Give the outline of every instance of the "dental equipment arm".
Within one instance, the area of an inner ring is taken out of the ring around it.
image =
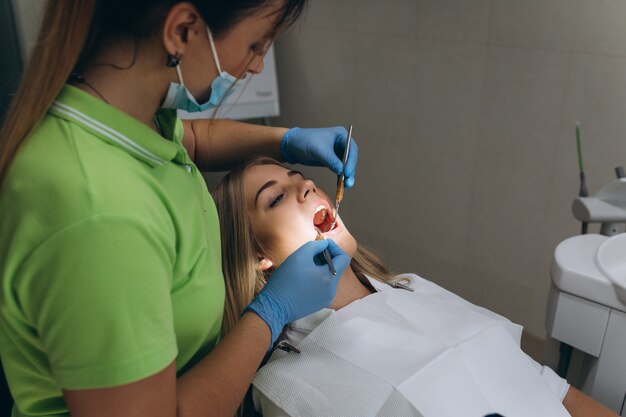
[[[588,197],[579,197],[575,199],[572,206],[572,210],[575,218],[582,222],[593,223],[602,223],[601,234],[608,236],[614,235],[618,233],[618,223],[626,223],[626,178],[620,178],[608,184],[598,191],[594,196]]]

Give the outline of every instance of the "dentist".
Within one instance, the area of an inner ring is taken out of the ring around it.
[[[310,129],[265,127],[224,120],[180,121],[175,110],[198,111],[217,108],[239,85],[246,74],[260,73],[267,48],[300,16],[306,0],[48,0],[39,37],[0,134],[0,356],[15,404],[12,417],[51,416],[95,417],[104,416],[232,416],[242,400],[260,362],[284,325],[329,305],[335,294],[337,281],[326,267],[313,262],[317,255],[329,248],[340,277],[350,259],[333,241],[308,242],[282,263],[232,331],[219,340],[225,296],[217,211],[199,171],[228,169],[241,160],[263,153],[287,162],[326,167],[339,174],[347,137],[343,128]],[[353,186],[357,152],[353,146],[345,171],[347,188]]]

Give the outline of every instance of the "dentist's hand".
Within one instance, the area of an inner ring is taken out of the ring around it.
[[[333,240],[321,240],[306,243],[287,258],[271,276],[264,288],[244,310],[254,312],[266,322],[272,331],[272,346],[286,324],[315,312],[330,305],[335,296],[337,285],[341,275],[350,263],[350,259]],[[320,265],[314,259],[326,249],[330,251],[337,273],[337,277],[332,274],[327,265]]]
[[[297,127],[290,130],[284,135],[280,147],[283,158],[288,162],[292,164],[298,163],[311,166],[326,166],[338,175],[342,173],[343,168],[342,161],[347,141],[347,132],[343,127],[302,129]],[[354,184],[354,177],[358,156],[358,147],[353,138],[345,169],[345,188],[351,188]]]

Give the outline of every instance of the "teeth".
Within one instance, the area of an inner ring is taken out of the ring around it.
[[[315,213],[315,214],[322,210],[327,209],[327,207],[323,205],[320,205],[316,208]]]

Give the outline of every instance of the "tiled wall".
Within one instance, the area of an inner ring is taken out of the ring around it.
[[[524,325],[531,334],[543,338],[550,263],[554,248],[562,239],[579,233],[579,224],[572,218],[570,205],[578,190],[578,180],[574,124],[581,121],[587,175],[591,193],[614,178],[613,167],[626,164],[626,2],[618,0],[383,0],[312,0],[305,19],[276,45],[282,115],[275,124],[306,126],[354,124],[361,155],[356,188],[348,193],[342,207],[343,218],[360,242],[378,250],[396,271],[414,271],[473,301]],[[309,171],[326,187],[333,188],[334,178],[324,171]]]

